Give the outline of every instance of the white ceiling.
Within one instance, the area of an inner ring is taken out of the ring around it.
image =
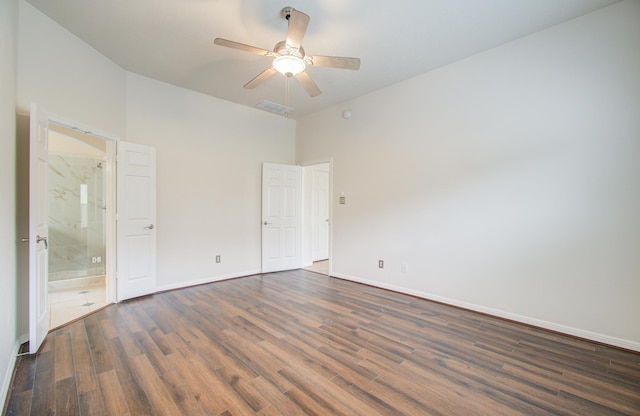
[[[326,55],[360,57],[360,71],[313,67],[307,69],[323,93],[315,98],[309,97],[295,79],[291,80],[288,104],[296,110],[290,116],[296,118],[401,81],[609,5],[618,0],[306,0],[26,0],[31,4],[125,69],[149,77],[216,97],[252,107],[263,99],[285,104],[285,78],[278,73],[253,90],[243,89],[244,84],[270,65],[271,58],[213,45],[213,38],[220,37],[270,50],[286,36],[287,22],[280,17],[281,8],[291,6],[311,16],[303,45],[308,55]]]

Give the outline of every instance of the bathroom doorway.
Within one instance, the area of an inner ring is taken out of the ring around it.
[[[57,125],[51,125],[49,131],[48,211],[49,221],[49,260],[48,285],[51,329],[58,327],[104,307],[109,303],[106,289],[107,263],[107,230],[106,226],[107,182],[107,144],[105,140]]]

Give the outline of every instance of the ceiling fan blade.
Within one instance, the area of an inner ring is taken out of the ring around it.
[[[303,87],[311,97],[315,97],[321,94],[321,91],[306,71],[302,71],[304,72],[299,73],[296,77]]]
[[[264,56],[268,56],[272,54],[272,52],[267,50],[240,43],[220,38],[214,39],[214,44],[221,46],[227,47]]]
[[[357,70],[360,68],[360,59],[358,58],[343,57],[325,56],[316,56],[318,55],[309,57],[311,61],[312,65],[316,66],[336,68],[342,69]]]
[[[246,84],[245,83],[244,88],[251,89],[255,88],[257,86],[262,82],[273,75],[278,72],[273,68],[271,67],[266,69],[251,80]]]
[[[310,18],[309,16],[303,13],[296,10],[292,10],[288,19],[288,31],[286,40],[286,44],[291,47],[297,49],[299,48],[301,44],[307,28]]]

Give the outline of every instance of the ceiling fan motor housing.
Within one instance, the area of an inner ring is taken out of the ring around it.
[[[296,56],[300,58],[304,58],[305,56],[304,48],[301,46],[297,49],[291,48],[286,46],[286,40],[277,43],[274,48],[274,52],[278,55],[292,55]]]

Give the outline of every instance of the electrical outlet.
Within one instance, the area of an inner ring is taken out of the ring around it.
[[[404,273],[408,273],[409,269],[409,267],[407,263],[402,263],[401,266],[401,272]]]
[[[96,257],[96,263],[101,263],[102,261],[101,256],[97,256],[99,257]]]
[[[379,260],[378,263],[378,267],[382,269],[384,266],[384,262],[383,260]]]
[[[221,263],[221,255],[216,255],[215,259],[216,263]]]

